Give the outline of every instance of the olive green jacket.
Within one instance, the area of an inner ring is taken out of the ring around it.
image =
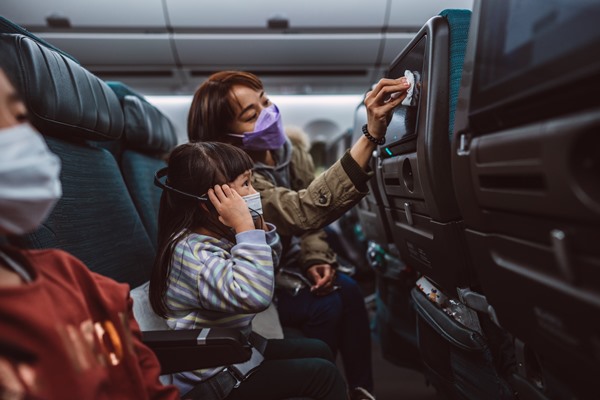
[[[254,188],[261,193],[261,198],[265,220],[274,224],[285,245],[292,236],[299,236],[301,249],[299,263],[304,272],[312,265],[324,263],[336,265],[336,257],[326,241],[326,233],[320,229],[334,221],[366,195],[368,190],[366,182],[373,174],[365,172],[352,158],[348,152],[337,162],[325,172],[314,179],[314,166],[310,154],[297,145],[287,144],[288,154],[278,156],[284,160],[277,160],[280,166],[289,162],[289,188],[279,185],[271,172],[275,169],[258,163],[255,166],[252,183]]]

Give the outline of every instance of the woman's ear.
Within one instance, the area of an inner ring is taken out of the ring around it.
[[[209,212],[209,210],[206,204],[206,202],[202,201],[200,201],[199,204],[199,208],[200,208],[204,211]]]

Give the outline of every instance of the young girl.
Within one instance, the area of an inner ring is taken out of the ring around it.
[[[173,329],[192,329],[202,327],[236,327],[249,337],[254,314],[268,307],[272,299],[274,283],[273,269],[281,251],[281,243],[273,225],[264,222],[259,196],[251,184],[253,161],[244,151],[228,144],[204,142],[179,145],[170,155],[167,169],[158,173],[167,177],[166,182],[160,184],[163,188],[159,216],[158,251],[151,279],[150,298],[154,310],[164,317]],[[277,399],[304,396],[316,399],[343,399],[346,394],[344,381],[332,361],[332,354],[323,342],[305,339],[268,340],[261,365],[236,388],[232,386],[221,388],[226,399]],[[226,367],[220,367],[175,374],[175,383],[185,398],[202,398],[216,383]]]

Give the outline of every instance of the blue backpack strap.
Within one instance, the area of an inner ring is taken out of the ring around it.
[[[461,80],[465,51],[467,43],[471,16],[471,11],[464,9],[449,9],[441,11],[439,15],[447,19],[449,27],[450,36],[449,67],[449,136],[452,137],[453,132],[456,104]]]

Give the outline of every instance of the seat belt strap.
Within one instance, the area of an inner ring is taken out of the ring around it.
[[[186,398],[204,400],[223,400],[230,394],[232,390],[236,388],[252,374],[260,365],[265,358],[258,349],[253,346],[251,356],[248,361],[228,366],[212,377],[205,381],[199,383],[181,398]]]
[[[236,385],[233,387],[237,388],[242,381],[246,380],[262,363],[265,357],[253,346],[251,358],[248,361],[228,366],[227,369],[233,374],[237,381]]]
[[[249,336],[248,340],[254,348],[256,348],[262,355],[265,352],[268,341],[268,339],[267,339],[261,335],[253,331],[252,331]]]
[[[236,378],[229,372],[228,368],[226,368],[207,380],[199,383],[191,390],[181,397],[183,398],[196,400],[222,400],[227,397],[238,383]]]

